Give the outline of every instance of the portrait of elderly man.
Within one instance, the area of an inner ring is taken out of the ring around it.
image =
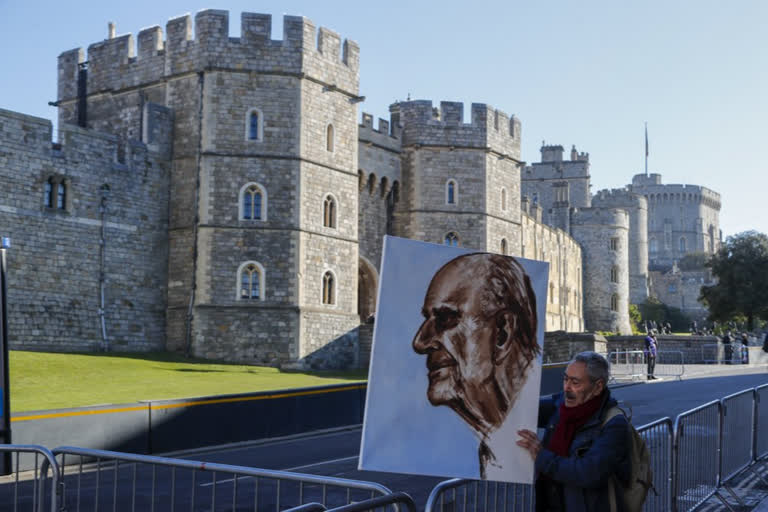
[[[479,439],[478,458],[481,478],[493,479],[503,474],[506,465],[516,463],[509,456],[515,449],[510,447],[512,439],[502,428],[514,406],[540,350],[537,338],[537,319],[536,298],[529,276],[514,258],[488,253],[470,253],[451,259],[435,273],[427,289],[422,308],[423,321],[412,341],[413,350],[424,357],[428,378],[427,399],[432,406],[448,406],[468,425]]]

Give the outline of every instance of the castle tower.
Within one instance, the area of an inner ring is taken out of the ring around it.
[[[581,244],[583,260],[584,316],[585,328],[590,331],[605,330],[616,331],[622,334],[631,334],[628,308],[629,304],[629,237],[630,219],[626,210],[611,208],[586,208],[573,210],[571,218],[571,235]]]
[[[624,189],[615,190],[600,190],[592,199],[593,207],[612,208],[621,208],[627,211],[629,215],[629,270],[630,304],[642,304],[649,297],[648,282],[648,203],[644,197]]]
[[[719,223],[719,213],[721,206],[720,194],[703,186],[680,184],[663,184],[661,175],[653,173],[648,176],[640,174],[634,176],[629,190],[645,197],[648,203],[648,254],[649,264],[652,269],[661,270],[671,269],[674,263],[689,253],[696,252],[712,254],[718,250],[721,243],[721,235]]]
[[[87,72],[82,49],[65,52],[59,58],[59,123],[74,122],[128,136],[140,137],[153,128],[146,123],[145,107],[151,100],[174,110],[173,166],[171,175],[168,280],[168,349],[190,351],[199,356],[273,364],[291,362],[324,365],[329,341],[337,348],[355,343],[351,330],[357,325],[358,226],[357,159],[358,45],[301,17],[285,16],[283,40],[271,40],[271,16],[243,12],[240,38],[229,38],[229,16],[226,11],[204,10],[195,15],[194,33],[189,15],[168,21],[164,38],[159,26],[140,31],[136,53],[132,35],[111,38],[88,47]]]
[[[402,174],[403,184],[395,211],[395,231],[400,236],[437,243],[443,243],[508,254],[521,254],[520,189],[520,121],[484,104],[472,104],[470,123],[463,122],[463,103],[441,102],[440,108],[433,108],[432,101],[397,102],[389,108],[393,114],[393,122],[402,125]]]
[[[541,149],[541,162],[537,162],[525,167],[521,177],[522,196],[529,198],[532,204],[539,204],[543,209],[543,215],[542,220],[545,224],[556,227],[568,232],[568,225],[569,207],[585,208],[591,206],[589,153],[579,153],[573,145],[569,160],[563,160],[564,147],[560,145],[542,145]]]

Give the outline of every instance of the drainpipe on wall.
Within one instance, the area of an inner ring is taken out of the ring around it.
[[[101,188],[102,197],[100,206],[101,222],[100,255],[99,287],[100,291],[100,303],[98,313],[100,321],[101,335],[102,339],[101,346],[102,350],[106,352],[109,351],[109,342],[106,329],[105,308],[105,284],[106,242],[106,223],[107,201],[110,189],[108,185],[104,184]]]

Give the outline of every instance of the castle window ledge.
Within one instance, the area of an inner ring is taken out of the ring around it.
[[[45,214],[56,215],[71,215],[71,213],[68,209],[64,209],[55,207],[43,206],[43,211]]]

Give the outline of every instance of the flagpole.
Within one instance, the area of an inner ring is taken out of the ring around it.
[[[646,178],[648,175],[648,156],[649,152],[648,143],[647,122],[645,124],[645,172]]]

